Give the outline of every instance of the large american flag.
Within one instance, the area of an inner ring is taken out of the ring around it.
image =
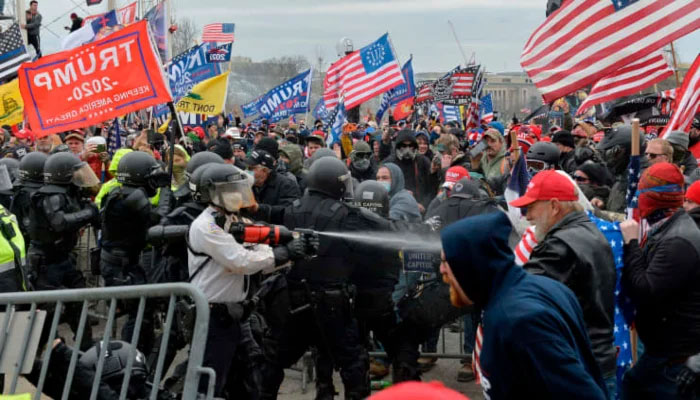
[[[633,63],[618,70],[595,83],[585,101],[579,106],[577,114],[582,114],[588,109],[596,105],[636,93],[673,75],[673,70],[668,64],[661,51],[659,50]]]
[[[15,23],[4,32],[0,33],[0,79],[4,79],[16,73],[22,63],[30,60],[30,59],[23,41],[20,30],[19,25]]]
[[[417,93],[415,101],[417,103],[421,103],[431,101],[433,100],[432,89],[432,82],[423,82],[418,84],[418,88],[416,90]]]
[[[234,38],[235,24],[231,23],[212,23],[204,26],[202,36],[202,42],[220,42],[224,43],[233,42]]]
[[[661,138],[668,132],[672,130],[680,130],[688,133],[694,117],[700,108],[700,54],[696,59],[684,78],[682,85],[676,96],[676,102],[671,119],[660,135]]]
[[[472,87],[474,83],[474,73],[470,72],[455,72],[450,78],[453,84],[452,88],[452,96],[462,96],[467,97],[472,95]]]
[[[551,102],[600,79],[677,39],[700,28],[700,0],[569,0],[547,18],[545,22],[535,30],[524,47],[520,61],[522,66],[538,88],[547,102]]]
[[[324,98],[326,108],[331,109],[336,107],[340,98],[344,97],[345,108],[350,109],[372,98],[404,83],[402,71],[389,40],[388,34],[385,34],[376,41],[342,58],[330,66],[324,80]]]

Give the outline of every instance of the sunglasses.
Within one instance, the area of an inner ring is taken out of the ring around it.
[[[650,159],[650,160],[654,160],[656,158],[660,156],[663,156],[664,154],[649,153],[645,153],[646,157]]]
[[[398,149],[401,149],[410,147],[412,148],[416,148],[416,146],[412,144],[402,143],[400,143],[396,145],[397,150]]]
[[[584,183],[589,181],[589,178],[579,175],[573,175],[573,179],[577,182],[581,182]]]
[[[536,160],[527,160],[527,166],[529,170],[540,171],[545,169],[546,165],[544,161]]]
[[[360,159],[368,159],[371,157],[372,153],[362,152],[358,153],[355,153],[355,158]]]

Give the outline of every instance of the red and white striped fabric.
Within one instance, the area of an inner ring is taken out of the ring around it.
[[[677,93],[675,104],[671,119],[659,136],[662,137],[668,132],[675,130],[689,132],[694,117],[700,108],[700,54],[695,60],[693,64],[687,73],[684,79],[680,89]]]
[[[477,98],[473,98],[466,112],[466,118],[465,129],[469,130],[470,129],[479,128],[480,124],[479,111],[479,106]]]
[[[346,109],[350,109],[403,83],[404,79],[401,68],[392,49],[388,43],[388,37],[385,33],[383,37],[369,45],[342,58],[330,66],[324,80],[324,94],[325,108],[330,109],[335,108],[341,97],[344,97],[344,104]],[[362,59],[364,53],[367,59]]]
[[[577,114],[582,114],[588,109],[596,105],[636,93],[650,86],[660,82],[673,75],[673,70],[668,64],[661,51],[655,51],[655,52],[633,63],[618,70],[595,83],[588,96],[578,109]]]
[[[415,101],[416,103],[420,103],[432,100],[433,96],[432,95],[432,85],[429,83],[425,83],[418,88],[417,95]]]
[[[520,241],[514,251],[516,264],[521,267],[528,261],[532,251],[537,244],[537,240],[535,234],[535,226],[529,226],[525,231]],[[480,384],[481,369],[480,364],[480,356],[483,343],[483,328],[481,324],[477,327],[476,341],[472,355],[472,369],[474,373],[477,384]]]
[[[474,73],[455,73],[449,78],[452,82],[452,96],[465,96],[463,97],[471,96],[472,92],[472,88],[474,81]]]
[[[550,102],[569,94],[602,78],[677,39],[700,28],[700,0],[569,0],[547,18],[545,22],[535,30],[524,47],[520,61],[522,66],[543,95],[545,101]]]
[[[231,23],[214,23],[203,26],[202,39],[203,42],[215,42],[228,43],[234,41],[234,36],[235,24]]]

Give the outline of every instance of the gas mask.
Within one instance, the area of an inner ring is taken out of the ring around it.
[[[412,147],[408,146],[407,147],[397,148],[396,151],[396,155],[399,160],[412,160],[415,158],[416,154],[416,149]]]
[[[366,171],[370,166],[370,160],[368,159],[357,159],[352,161],[353,167],[359,171]]]

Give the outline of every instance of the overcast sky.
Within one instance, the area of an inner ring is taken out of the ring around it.
[[[451,20],[468,59],[474,51],[477,61],[493,72],[521,70],[518,60],[523,46],[529,35],[544,19],[546,0],[258,0],[173,0],[176,17],[191,17],[199,27],[211,22],[234,22],[236,39],[233,49],[234,55],[247,56],[257,61],[286,55],[302,55],[314,61],[319,49],[325,60],[325,66],[336,59],[336,43],[342,37],[351,38],[358,49],[388,31],[401,63],[413,54],[415,72],[445,72],[464,61],[447,23]],[[60,21],[48,26],[61,36],[66,35],[63,26],[68,24],[70,9],[79,4],[75,11],[80,15],[104,12],[106,5],[92,6],[88,11],[84,0],[40,0],[38,4],[46,24],[66,13]],[[675,42],[682,61],[691,63],[700,50],[700,30]],[[58,50],[60,39],[44,30],[42,37],[44,52]],[[120,6],[128,4],[129,0],[117,0]]]

